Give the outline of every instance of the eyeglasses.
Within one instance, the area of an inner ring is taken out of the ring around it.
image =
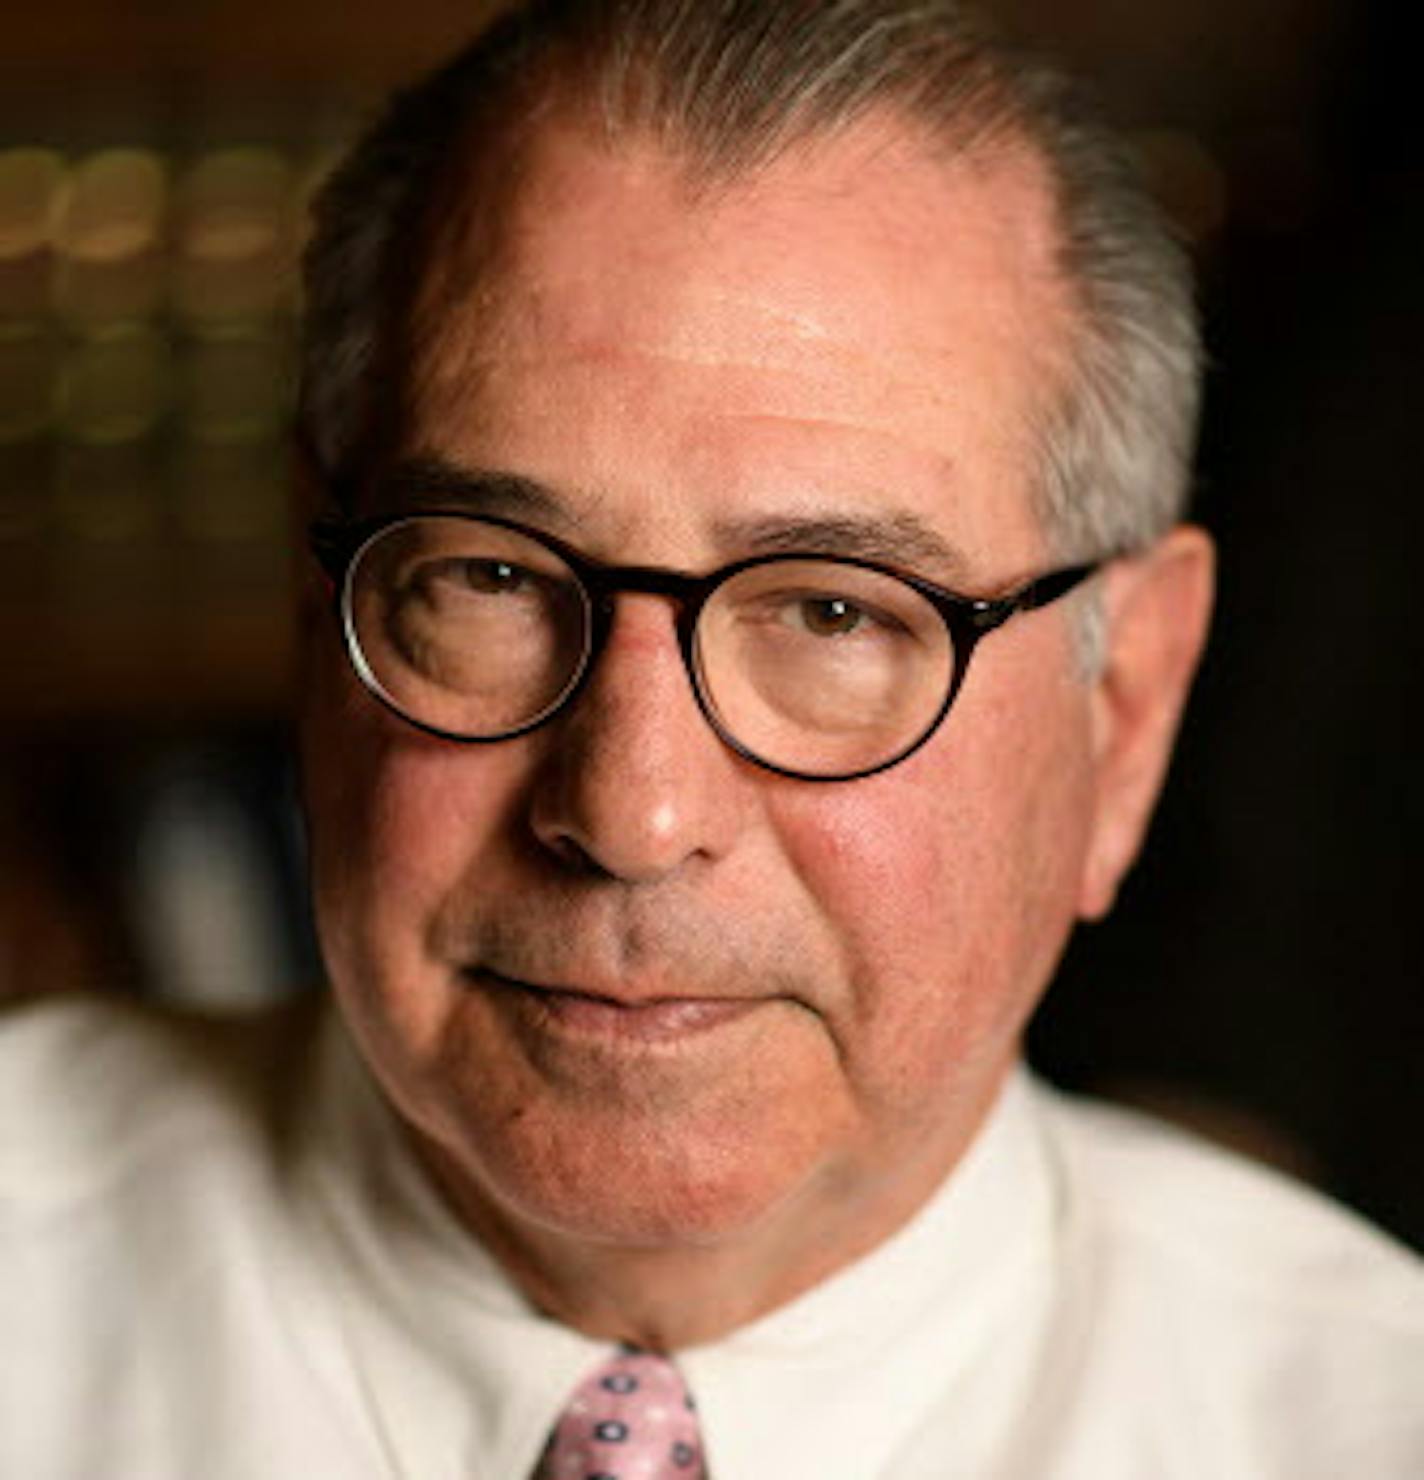
[[[1095,572],[1097,564],[1054,571],[999,599],[975,599],[951,592],[919,576],[863,559],[811,553],[753,555],[700,577],[660,568],[607,565],[511,520],[438,510],[354,522],[319,520],[310,531],[312,550],[334,584],[338,616],[353,669],[374,696],[415,727],[453,741],[492,742],[520,736],[548,722],[574,700],[594,669],[610,631],[616,594],[647,592],[676,602],[679,645],[698,703],[715,732],[736,752],[773,772],[808,780],[853,780],[905,760],[933,734],[951,707],[979,640],[1017,614],[1054,602]]]

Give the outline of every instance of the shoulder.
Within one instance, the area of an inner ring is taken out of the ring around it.
[[[0,1474],[7,1476],[182,1476],[210,1472],[215,1454],[225,1475],[363,1473],[364,1435],[353,1434],[334,1309],[298,1173],[299,1147],[315,1110],[306,1058],[318,1045],[319,1004],[257,1020],[209,1023],[113,1002],[66,999],[0,1012],[0,1327],[7,1338],[0,1346]]]
[[[1326,1302],[1345,1297],[1356,1314],[1377,1310],[1382,1319],[1415,1322],[1424,1333],[1424,1261],[1347,1209],[1290,1178],[1143,1114],[1047,1090],[1043,1098],[1051,1135],[1068,1176],[1070,1189],[1087,1205],[1082,1213],[1101,1237],[1125,1245],[1207,1283],[1220,1282],[1240,1297],[1253,1293],[1263,1301],[1310,1302],[1301,1277],[1326,1271],[1353,1277],[1347,1287],[1336,1279],[1316,1292]]]
[[[1424,1261],[1352,1213],[1294,1181],[1142,1115],[1045,1091],[1041,1096],[1048,1139],[1061,1177],[1065,1208],[1067,1279],[1077,1285],[1083,1329],[1090,1329],[1103,1388],[1126,1382],[1148,1408],[1163,1414],[1191,1411],[1201,1432],[1215,1434],[1232,1453],[1250,1453],[1257,1473],[1333,1474],[1332,1466],[1377,1463],[1374,1474],[1403,1474],[1402,1456],[1424,1462]]]
[[[220,1148],[257,1150],[280,1122],[282,1089],[292,1078],[285,1070],[310,1035],[302,1015],[291,1012],[234,1021],[189,1018],[128,1002],[74,996],[29,1002],[0,1011],[0,1202],[9,1209],[85,1198],[186,1153],[199,1158]]]

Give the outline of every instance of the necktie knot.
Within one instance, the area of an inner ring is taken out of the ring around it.
[[[535,1480],[706,1480],[700,1437],[694,1404],[674,1363],[653,1353],[625,1347],[583,1378],[560,1416],[536,1472]]]

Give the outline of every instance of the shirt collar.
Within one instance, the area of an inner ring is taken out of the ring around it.
[[[983,1474],[1015,1405],[1006,1399],[1027,1381],[1049,1305],[1056,1218],[1054,1182],[1029,1077],[1019,1069],[1010,1076],[966,1155],[931,1200],[889,1240],[803,1297],[708,1347],[690,1350],[680,1358],[699,1405],[714,1473],[758,1478],[802,1472],[830,1480],[899,1473],[893,1458],[938,1405],[951,1400],[962,1413],[953,1474]],[[796,1435],[795,1455],[787,1450],[787,1434]]]

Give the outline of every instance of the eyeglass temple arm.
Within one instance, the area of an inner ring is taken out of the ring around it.
[[[1034,610],[1052,603],[1096,573],[1104,562],[1094,562],[1055,571],[1000,599],[974,602],[970,609],[970,618],[975,628],[982,633],[992,631],[1017,613]]]
[[[344,526],[333,520],[316,520],[309,527],[307,533],[308,548],[330,583],[334,586],[340,583],[347,556],[347,539]]]

